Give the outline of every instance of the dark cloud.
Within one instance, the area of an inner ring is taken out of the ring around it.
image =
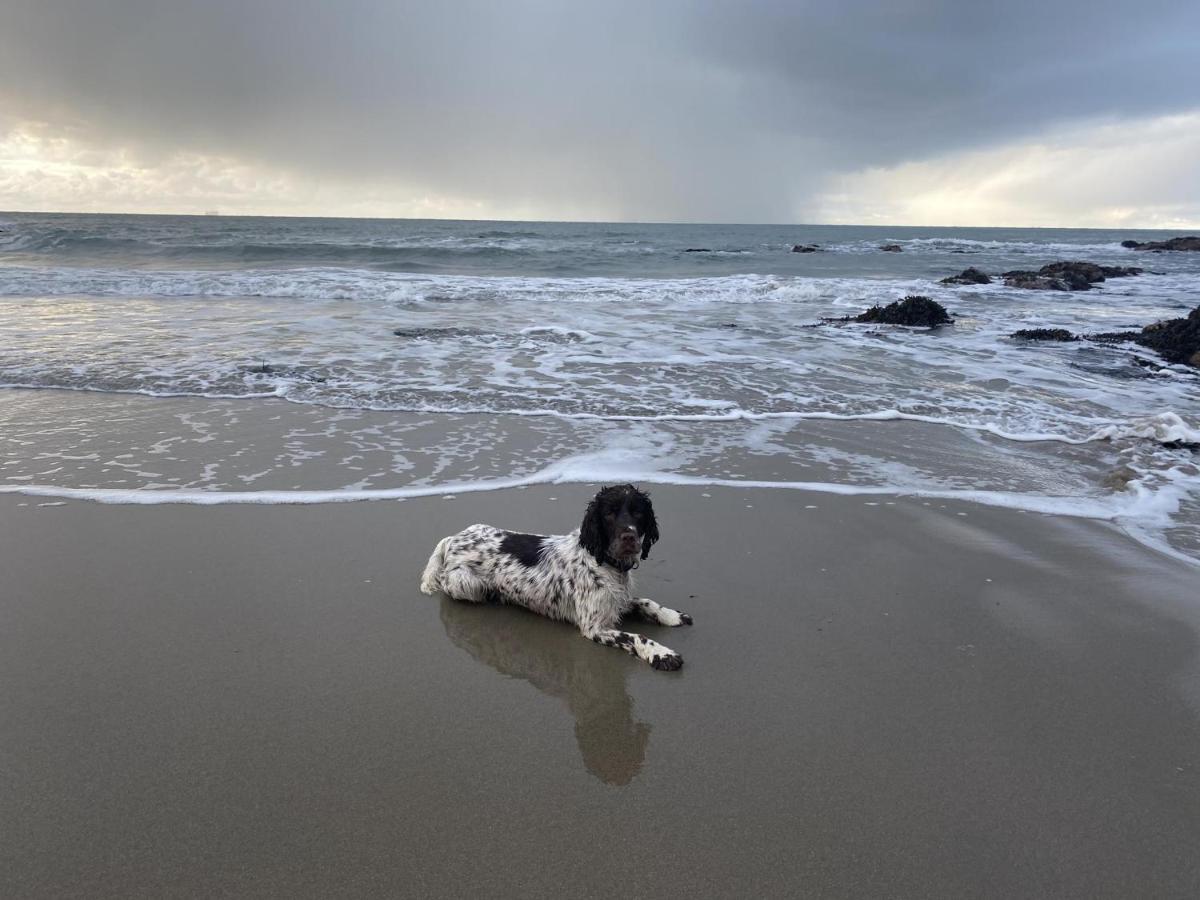
[[[389,181],[437,193],[485,199],[495,207],[526,204],[578,215],[600,210],[625,218],[767,221],[802,218],[810,198],[832,173],[1035,136],[1048,127],[1091,118],[1130,118],[1194,108],[1200,56],[1200,4],[1063,2],[987,4],[909,0],[869,3],[739,2],[441,2],[257,0],[7,0],[0,40],[0,115],[50,122],[88,140],[127,147],[146,161],[184,149],[285,168],[317,179]]]

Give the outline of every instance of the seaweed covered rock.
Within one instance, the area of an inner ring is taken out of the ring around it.
[[[1105,266],[1083,261],[1060,261],[1043,266],[1039,271],[1040,275],[1052,277],[1074,277],[1084,278],[1090,283],[1103,282],[1108,278],[1133,276],[1141,274],[1142,269],[1133,267]]]
[[[1200,306],[1196,306],[1187,317],[1163,321],[1146,327],[1142,331],[1136,342],[1157,352],[1171,362],[1182,363],[1200,368]]]
[[[1024,329],[1014,332],[1010,337],[1020,340],[1066,342],[1078,341],[1079,337],[1065,329],[1053,329],[1040,328],[1036,329]]]
[[[1200,251],[1200,236],[1181,236],[1162,241],[1140,242],[1133,240],[1122,241],[1122,246],[1130,249],[1146,251]]]
[[[1042,275],[1038,272],[1018,270],[1003,273],[1004,282],[1007,287],[1032,290],[1069,291],[1090,290],[1091,284],[1084,278],[1062,278]]]
[[[1133,342],[1153,350],[1169,361],[1200,368],[1200,306],[1196,306],[1186,317],[1162,321],[1145,327],[1140,331],[1115,332],[1087,335],[1089,340],[1105,343]]]
[[[902,252],[902,247],[897,244],[884,244],[879,249],[884,252]]]
[[[1060,261],[1045,265],[1037,271],[1014,270],[1003,274],[1006,286],[1034,290],[1080,291],[1090,289],[1092,284],[1104,281],[1108,278],[1133,276],[1141,273],[1141,268],[1105,266],[1083,261]]]
[[[918,295],[912,295],[882,307],[876,306],[853,318],[855,322],[889,324],[919,327],[932,327],[953,322],[945,308],[930,298]]]
[[[971,267],[966,269],[958,275],[952,276],[942,279],[940,283],[950,285],[958,285],[991,284],[991,278],[984,272],[974,267]]]
[[[792,246],[791,252],[796,253],[808,253],[819,252],[823,249],[817,245],[813,244],[803,245],[797,244]]]

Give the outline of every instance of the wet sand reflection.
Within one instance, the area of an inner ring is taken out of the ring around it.
[[[627,661],[611,653],[604,653],[567,626],[552,627],[548,622],[521,609],[465,603],[442,597],[440,611],[442,622],[451,641],[485,664],[506,675],[524,680],[548,695],[563,700],[574,717],[576,738],[585,768],[601,781],[616,785],[628,784],[641,769],[652,725],[634,719],[633,701],[626,689]]]

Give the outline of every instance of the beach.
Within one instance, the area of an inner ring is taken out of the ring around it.
[[[1200,302],[1200,254],[1144,254],[1121,245],[1130,233],[1083,230],[505,223],[213,217],[3,214],[0,226],[0,656],[0,898],[498,896],[1189,897],[1200,882],[1200,470],[1196,369],[1129,342],[1014,340],[1017,327],[1110,333],[1177,317]],[[663,537],[637,571],[639,594],[694,616],[694,627],[628,626],[679,652],[684,668],[666,673],[523,610],[419,594],[419,575],[438,540],[479,521],[522,533],[569,533],[599,486],[632,481],[652,494]],[[1058,258],[1146,268],[1070,291],[942,281],[964,267],[1035,272]],[[955,321],[932,329],[840,320],[915,293],[947,306]]]
[[[694,628],[636,627],[684,655],[683,670],[666,674],[519,609],[462,604],[417,593],[418,573],[437,538],[478,520],[524,530],[570,530],[594,487],[559,484],[462,496],[338,504],[147,507],[0,495],[4,798],[0,893],[8,897],[497,895],[896,896],[1190,897],[1199,876],[1200,612],[1193,567],[1154,554],[1102,523],[959,503],[748,489],[651,486],[664,537],[636,574],[643,594],[695,615]]]

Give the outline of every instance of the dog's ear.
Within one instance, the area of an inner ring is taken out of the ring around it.
[[[609,541],[605,525],[600,499],[603,489],[591,501],[586,509],[580,531],[580,543],[600,564],[604,563]]]
[[[659,531],[652,504],[648,496],[643,492],[639,492],[644,505],[642,509],[644,532],[642,542],[642,548],[641,559],[646,559],[653,544],[659,540]]]

